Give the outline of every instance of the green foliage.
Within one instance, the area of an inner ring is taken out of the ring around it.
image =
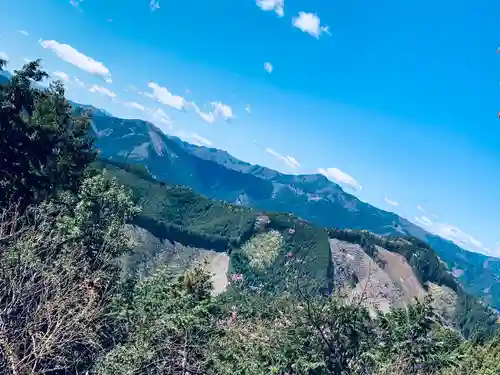
[[[210,341],[208,348],[210,359],[207,373],[215,375],[244,374],[252,375],[271,374],[307,374],[315,370],[317,374],[324,373],[324,359],[317,337],[311,334],[311,329],[301,321],[302,314],[295,300],[285,297],[276,297],[272,298],[268,295],[247,295],[240,301],[230,298],[224,301],[227,306],[222,333]]]
[[[251,210],[208,199],[193,193],[191,189],[179,186],[165,184],[155,180],[150,176],[145,178],[143,171],[139,172],[127,165],[127,170],[122,169],[115,163],[100,161],[93,164],[94,168],[100,169],[105,168],[105,175],[109,178],[116,178],[119,183],[128,186],[132,189],[135,202],[142,208],[141,214],[136,216],[135,223],[151,232],[158,238],[172,240],[187,245],[220,251],[229,251],[233,247],[243,243],[253,233],[253,226],[256,215]]]
[[[105,375],[140,374],[176,374],[199,373],[205,365],[205,348],[209,339],[217,336],[218,329],[216,324],[217,306],[210,297],[211,287],[208,276],[200,266],[187,271],[184,275],[176,276],[167,268],[160,269],[152,276],[138,283],[135,287],[131,301],[124,295],[117,295],[114,308],[128,337],[99,361],[96,366],[96,373]]]
[[[336,296],[323,300],[306,298],[303,303],[305,304],[303,322],[309,329],[311,334],[316,336],[320,343],[324,358],[326,373],[334,375],[353,374],[357,372],[364,371],[370,366],[369,354],[375,343],[375,333],[376,321],[372,320],[367,310],[361,306],[347,304]]]
[[[98,353],[110,344],[113,321],[108,313],[108,307],[117,288],[119,271],[114,258],[128,249],[127,237],[123,231],[123,225],[135,211],[130,196],[123,188],[107,181],[100,175],[84,180],[76,197],[70,192],[63,192],[53,199],[19,212],[16,205],[9,211],[4,211],[0,225],[0,343],[2,350],[0,357],[0,373],[13,374],[75,373],[89,368]]]
[[[51,83],[47,90],[41,90],[34,87],[33,82],[40,82],[48,76],[41,68],[38,60],[25,65],[20,71],[16,71],[9,82],[5,85],[0,86],[0,121],[2,130],[0,134],[0,158],[2,165],[0,172],[0,207],[5,208],[10,202],[21,202],[24,207],[32,203],[39,202],[59,190],[67,190],[76,191],[85,168],[95,158],[95,153],[92,149],[92,141],[89,136],[90,122],[87,116],[73,116],[71,108],[64,97],[64,89],[61,83]]]
[[[428,296],[425,300],[416,302],[405,309],[397,309],[380,316],[380,343],[377,354],[380,356],[379,363],[388,364],[395,360],[404,364],[405,370],[411,373],[431,373],[444,367],[450,365],[450,350],[441,339],[446,337],[442,331],[433,335],[433,329],[440,327],[437,318],[432,309],[432,302]],[[448,338],[456,342],[456,336],[449,335]]]
[[[484,345],[480,345],[469,342],[464,343],[456,350],[462,359],[456,362],[455,365],[450,368],[443,371],[443,375],[498,375],[500,372],[500,336],[496,336],[494,339]]]

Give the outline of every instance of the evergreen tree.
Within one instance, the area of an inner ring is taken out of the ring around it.
[[[89,135],[90,121],[88,115],[73,116],[72,108],[64,97],[64,88],[60,82],[51,83],[48,89],[40,89],[35,86],[49,76],[40,68],[40,59],[26,64],[20,71],[15,71],[11,80],[5,85],[0,86],[0,207],[5,207],[13,202],[20,203],[23,207],[38,202],[62,189],[76,191],[83,176],[83,172],[89,163],[95,159],[92,141]],[[4,60],[0,65],[5,66]]]

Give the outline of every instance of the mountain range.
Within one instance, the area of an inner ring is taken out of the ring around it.
[[[404,218],[361,201],[321,174],[307,175],[287,175],[262,166],[252,165],[234,157],[225,151],[191,144],[166,134],[149,122],[137,119],[120,119],[99,108],[69,101],[74,107],[91,111],[93,115],[92,123],[101,156],[115,160],[141,164],[157,178],[173,183],[185,185],[205,196],[241,205],[275,211],[290,212],[319,225],[338,228],[364,229],[382,235],[413,236],[430,244],[448,269],[461,283],[466,291],[481,298],[495,308],[500,309],[500,259],[465,250],[449,240],[428,232]],[[0,84],[8,82],[12,75],[4,70],[0,75]]]
[[[362,229],[381,235],[411,236],[424,241],[433,247],[450,272],[461,282],[466,291],[481,298],[496,308],[500,308],[500,259],[468,251],[447,240],[426,231],[404,218],[361,201],[321,174],[299,175],[289,175],[239,160],[222,150],[193,145],[166,134],[149,122],[133,119],[120,119],[98,109],[93,119],[93,128],[101,157],[128,163],[142,164],[154,177],[170,183],[184,185],[207,197],[245,206],[279,212],[289,212],[320,226],[344,229]]]
[[[431,296],[433,306],[442,325],[456,328],[467,338],[491,338],[497,328],[498,315],[463,289],[428,244],[413,237],[382,236],[363,230],[322,228],[290,213],[270,212],[207,198],[182,185],[168,183],[151,175],[143,165],[125,163],[100,158],[90,167],[101,170],[105,177],[114,180],[131,191],[135,203],[142,209],[129,224],[128,233],[132,236],[133,251],[121,258],[123,272],[147,277],[166,265],[171,269],[181,271],[201,261],[211,276],[215,295],[228,295],[243,286],[258,294],[269,293],[274,297],[288,295],[308,295],[314,298],[334,293],[353,304],[362,304],[375,316],[377,311],[388,312],[394,309],[408,307],[414,300]]]

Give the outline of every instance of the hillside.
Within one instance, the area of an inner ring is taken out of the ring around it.
[[[158,265],[173,263],[182,268],[206,258],[218,286],[217,293],[225,291],[235,275],[241,275],[239,281],[250,289],[279,295],[285,293],[294,293],[298,290],[319,295],[336,291],[351,299],[360,299],[374,311],[379,309],[385,312],[406,306],[415,299],[432,294],[444,320],[460,329],[467,337],[480,330],[489,336],[494,328],[496,317],[464,292],[453,276],[446,270],[432,249],[426,244],[416,239],[381,236],[369,232],[337,229],[324,230],[291,214],[259,212],[253,209],[211,200],[195,193],[189,188],[164,183],[155,179],[141,166],[127,165],[109,161],[94,162],[94,168],[105,171],[105,175],[131,189],[134,200],[142,209],[136,217],[131,230],[137,242],[134,253],[123,261],[129,272],[138,271],[146,275],[151,274]]]
[[[36,61],[24,66],[6,86],[0,85],[0,120],[3,131],[0,159],[5,161],[0,176],[0,375],[79,375],[167,374],[240,375],[402,375],[481,375],[499,373],[497,317],[463,290],[427,244],[412,237],[381,236],[367,231],[321,228],[291,214],[265,212],[208,199],[185,187],[164,182],[151,175],[145,166],[100,159],[89,136],[93,129],[89,117],[77,115],[67,102],[61,84],[42,90],[36,85],[45,75]]]
[[[141,120],[126,120],[108,116],[95,116],[93,122],[97,137],[97,144],[103,157],[119,161],[144,164],[151,174],[170,183],[186,185],[202,195],[240,205],[278,212],[289,212],[322,226],[340,228],[366,230],[383,235],[406,235],[416,237],[430,244],[446,264],[450,272],[454,272],[466,290],[496,307],[500,308],[500,259],[466,251],[449,241],[429,233],[398,215],[377,208],[361,201],[321,175],[286,175],[263,167],[251,165],[235,158],[223,151],[190,145],[174,137],[167,136],[153,125]]]

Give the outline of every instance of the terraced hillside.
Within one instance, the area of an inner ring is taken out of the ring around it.
[[[130,229],[136,240],[136,251],[123,261],[127,271],[148,274],[159,264],[170,263],[182,268],[191,263],[207,260],[219,293],[243,287],[258,293],[302,293],[325,294],[333,292],[346,293],[351,300],[362,298],[361,303],[386,311],[391,307],[404,307],[414,299],[432,293],[444,319],[461,330],[467,336],[480,332],[488,337],[495,328],[496,316],[474,298],[465,293],[452,274],[448,272],[432,249],[421,241],[410,237],[404,238],[381,236],[365,231],[323,229],[293,215],[282,213],[267,213],[202,197],[188,188],[159,182],[142,167],[100,160],[93,167],[105,170],[105,175],[131,188],[134,199],[142,209]]]

